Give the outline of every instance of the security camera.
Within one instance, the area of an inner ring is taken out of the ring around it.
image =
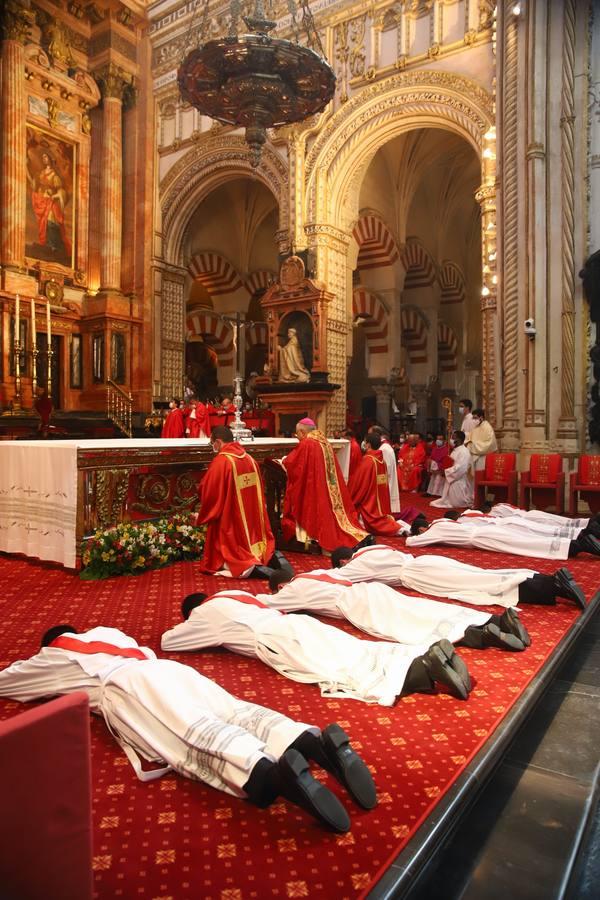
[[[524,331],[527,336],[531,339],[535,337],[537,333],[534,320],[533,318],[527,318],[524,323]]]

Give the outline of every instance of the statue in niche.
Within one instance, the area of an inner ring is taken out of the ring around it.
[[[288,342],[279,348],[279,380],[285,382],[302,383],[306,383],[310,381],[310,372],[306,367],[302,350],[297,336],[297,332],[296,328],[291,327],[287,329]]]

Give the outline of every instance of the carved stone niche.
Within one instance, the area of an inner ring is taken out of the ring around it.
[[[256,388],[257,394],[274,409],[277,427],[287,429],[296,412],[316,418],[320,415],[332,394],[340,385],[329,383],[327,360],[327,322],[329,305],[333,299],[333,294],[327,291],[322,283],[305,277],[304,263],[300,257],[292,255],[283,262],[278,282],[269,289],[260,300],[268,328],[268,346],[265,376],[257,379]],[[290,416],[289,423],[281,420]]]

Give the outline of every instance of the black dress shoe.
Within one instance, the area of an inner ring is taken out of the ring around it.
[[[527,630],[521,621],[517,612],[512,608],[507,608],[500,618],[500,627],[503,632],[514,635],[527,647],[531,645],[531,639]]]
[[[273,570],[283,570],[289,572],[293,578],[295,573],[292,566],[282,552],[276,549],[268,564]]]
[[[568,569],[563,567],[556,572],[554,576],[555,589],[557,595],[566,599],[570,599],[579,605],[581,609],[586,609],[586,603],[585,596],[581,588],[575,580],[572,574]]]
[[[514,634],[509,632],[504,632],[500,626],[494,622],[491,621],[481,626],[470,626],[466,629],[464,637],[460,643],[468,647],[475,649],[482,649],[495,648],[513,651],[521,651],[525,649],[525,645],[523,641]]]
[[[295,750],[290,748],[283,754],[278,763],[280,782],[280,791],[282,796],[311,813],[314,817],[328,828],[339,833],[344,833],[350,830],[350,819],[346,810],[336,796],[325,786],[313,778],[310,772],[308,763],[302,754]]]
[[[366,537],[352,548],[353,553],[357,551],[362,548],[374,545],[377,542],[375,536],[371,534],[367,534]]]
[[[586,527],[581,531],[579,532],[578,539],[582,536],[588,535],[588,534],[600,540],[600,523],[595,520],[590,519],[590,521]]]
[[[465,664],[456,653],[452,644],[448,640],[443,639],[430,647],[426,654],[422,658],[423,663],[432,681],[444,684],[456,693],[462,699],[467,699],[470,688],[470,678]]]
[[[260,565],[256,565],[247,577],[254,579],[260,579],[269,580],[270,576],[273,574],[274,570],[267,566]]]
[[[581,533],[577,539],[571,542],[571,544],[576,546],[578,552],[584,552],[589,553],[595,556],[600,556],[600,540],[588,533]]]
[[[346,788],[355,801],[365,809],[373,809],[377,803],[376,788],[371,773],[362,759],[350,746],[349,737],[339,725],[331,724],[321,733],[320,740],[325,756],[322,765],[336,777]]]

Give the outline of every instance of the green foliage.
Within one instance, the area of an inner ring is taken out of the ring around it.
[[[79,576],[83,579],[92,580],[127,574],[137,575],[148,570],[159,568],[179,560],[195,559],[202,555],[205,539],[205,527],[192,525],[188,516],[176,515],[153,522],[135,523],[123,523],[105,530],[98,530],[82,544],[82,569]]]

